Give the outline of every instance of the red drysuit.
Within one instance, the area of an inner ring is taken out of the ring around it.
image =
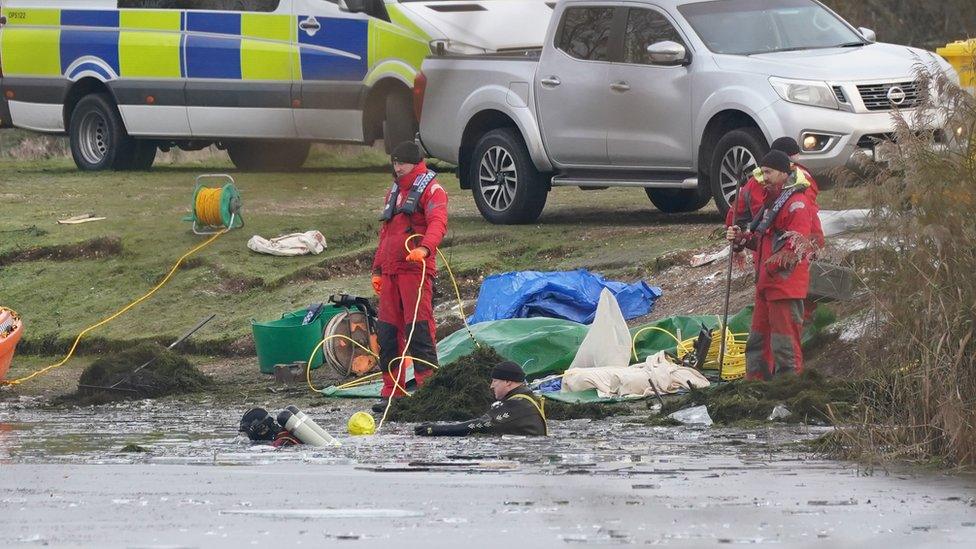
[[[401,355],[410,331],[421,282],[421,263],[405,260],[408,253],[407,239],[414,234],[424,235],[409,240],[409,250],[421,246],[427,249],[426,268],[413,337],[406,355],[437,365],[437,359],[434,321],[432,303],[433,278],[436,274],[436,252],[447,230],[447,194],[424,163],[420,161],[411,172],[398,179],[385,196],[389,212],[382,221],[378,245],[373,264],[373,273],[382,276],[377,334],[384,385],[381,396],[403,396],[404,369],[395,359]],[[430,367],[418,361],[413,361],[415,377],[419,385],[434,372]],[[402,211],[409,206],[415,208],[413,212]],[[394,374],[399,374],[399,383],[395,383]],[[395,202],[390,198],[396,192]]]
[[[817,214],[816,207],[806,192],[796,191],[788,197],[777,212],[769,205],[771,220],[759,225],[747,242],[747,246],[755,250],[756,290],[752,324],[746,346],[747,379],[767,379],[776,374],[802,372],[803,362],[800,341],[803,323],[803,301],[807,296],[809,281],[809,262],[810,244]],[[767,197],[767,204],[774,201]]]
[[[726,226],[730,226],[734,223],[743,228],[747,228],[752,221],[763,211],[766,198],[766,192],[755,173],[740,190],[740,198],[727,213],[726,220]],[[819,189],[817,182],[806,168],[801,165],[793,163],[798,171],[802,170],[802,174],[809,185],[804,192],[816,210],[813,220],[811,235],[819,248],[825,246],[825,239],[821,225],[817,200]],[[817,307],[817,303],[809,298],[804,300],[803,319],[805,323],[810,321]],[[757,176],[761,179],[761,171]]]

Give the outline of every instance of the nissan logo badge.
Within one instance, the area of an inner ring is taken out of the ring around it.
[[[897,86],[893,86],[888,90],[887,94],[887,98],[891,104],[896,105],[901,105],[906,100],[907,96],[905,92],[902,88]]]

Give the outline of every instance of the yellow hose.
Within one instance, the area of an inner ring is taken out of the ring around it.
[[[64,365],[72,358],[81,339],[90,332],[115,319],[153,295],[169,281],[186,259],[209,245],[222,235],[228,232],[229,228],[224,228],[199,245],[195,247],[180,257],[167,274],[159,283],[148,292],[108,317],[86,328],[79,333],[66,356],[59,362],[45,367],[26,376],[16,379],[0,382],[0,384],[11,385],[17,385]]]

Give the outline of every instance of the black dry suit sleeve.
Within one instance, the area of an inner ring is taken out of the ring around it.
[[[445,424],[437,424],[428,426],[427,436],[465,436],[469,434],[489,432],[491,423],[487,414],[478,418],[464,422]]]

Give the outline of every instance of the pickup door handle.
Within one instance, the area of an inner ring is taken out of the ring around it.
[[[613,91],[624,92],[629,91],[631,88],[627,82],[623,81],[619,81],[611,84],[610,87]]]
[[[560,85],[561,83],[560,79],[556,76],[548,76],[550,77],[540,79],[540,82],[543,86],[548,87],[555,87]]]

